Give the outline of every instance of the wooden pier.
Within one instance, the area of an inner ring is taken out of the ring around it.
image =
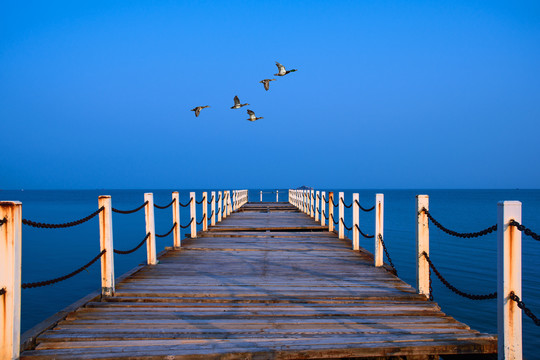
[[[375,267],[373,256],[362,248],[358,251],[352,250],[351,239],[342,239],[289,203],[247,203],[208,230],[197,234],[197,238],[183,240],[181,249],[170,249],[159,256],[157,265],[143,266],[117,283],[114,296],[96,297],[68,315],[49,330],[37,336],[34,348],[21,353],[21,359],[331,359],[341,358],[396,359],[481,358],[497,352],[497,336],[480,333],[444,314],[436,304],[391,273],[388,266]]]

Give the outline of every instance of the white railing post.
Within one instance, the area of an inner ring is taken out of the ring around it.
[[[217,218],[217,222],[221,222],[223,217],[223,211],[222,207],[223,199],[223,195],[222,191],[219,191],[218,194],[218,209]]]
[[[155,229],[154,212],[154,208],[153,193],[145,193],[144,198],[147,203],[145,207],[146,233],[150,234],[146,242],[147,246],[147,265],[156,265],[157,263],[156,249],[155,240]]]
[[[211,215],[212,213],[211,220],[211,226],[214,226],[216,222],[215,219],[216,219],[215,206],[216,201],[215,195],[216,197],[216,192],[214,191],[211,192],[212,197],[211,204]]]
[[[179,192],[176,191],[172,193],[172,198],[174,201],[172,206],[173,216],[173,224],[175,224],[173,232],[173,248],[181,248],[181,238],[180,215],[180,201]]]
[[[260,194],[260,202],[264,201],[263,200],[263,192],[261,189]]]
[[[19,359],[20,351],[20,330],[21,308],[21,262],[22,240],[21,236],[22,230],[22,203],[17,201],[0,201],[0,219],[7,221],[0,226],[0,289],[4,289],[5,293],[0,296],[0,359]]]
[[[321,216],[320,220],[321,222],[321,226],[325,226],[326,207],[326,203],[325,198],[326,194],[323,190],[321,193]]]
[[[203,220],[202,227],[202,231],[207,231],[208,227],[208,217],[207,210],[208,212],[207,201],[207,192],[203,192],[202,195],[203,196],[202,201],[202,212]]]
[[[230,215],[232,211],[232,204],[231,193],[232,192],[228,191],[228,206],[227,211],[228,209],[227,215]]]
[[[113,238],[112,219],[112,213],[111,196],[98,196],[98,208],[104,208],[99,215],[100,241],[100,251],[106,251],[101,257],[101,292],[103,296],[114,296],[115,290],[114,256]]]
[[[320,191],[316,191],[315,196],[315,221],[317,222],[319,221],[320,211],[319,205],[320,203]]]
[[[328,211],[329,223],[329,232],[333,232],[334,230],[334,222],[333,218],[334,208],[333,204],[334,194],[333,192],[329,192],[328,197],[329,195],[329,201],[328,205],[329,205]]]
[[[339,209],[339,225],[338,223],[339,231],[339,239],[343,239],[344,237],[344,194],[343,192],[339,192],[339,205],[338,203]]]
[[[383,247],[380,237],[384,238],[384,194],[378,193],[375,197],[375,245],[374,258],[376,267],[383,266],[384,262]]]
[[[497,295],[498,351],[498,359],[514,359],[518,360],[522,359],[522,311],[518,307],[516,302],[512,300],[509,296],[512,291],[513,293],[522,299],[521,286],[521,274],[522,270],[521,259],[521,231],[514,226],[509,226],[511,219],[521,224],[521,202],[517,201],[500,201],[498,205],[497,238],[498,248],[498,282]]]
[[[359,231],[357,227],[359,227],[359,208],[358,204],[359,200],[359,194],[355,192],[352,196],[352,218],[353,246],[353,250],[359,250],[359,235],[360,237]]]
[[[310,217],[314,218],[315,214],[315,210],[314,207],[315,203],[314,190],[310,190],[309,192],[310,200]]]
[[[191,229],[191,235],[190,233],[191,238],[197,238],[197,234],[196,205],[196,193],[194,192],[190,192],[190,216],[191,226],[190,231]]]
[[[276,203],[279,202],[279,190],[276,190]]]
[[[425,294],[428,298],[430,294],[429,285],[429,264],[423,253],[425,252],[429,257],[429,224],[427,215],[425,211],[423,211],[424,208],[429,211],[429,195],[416,195],[416,202],[417,222],[416,231],[416,246],[417,250],[416,257],[416,273],[417,289],[419,294]]]
[[[223,215],[222,213],[223,217],[221,218],[225,219],[228,215],[228,191],[224,191],[223,194],[224,199],[223,200],[223,211],[222,209]]]
[[[304,213],[305,213],[309,215],[309,205],[308,190],[303,190],[304,194]]]

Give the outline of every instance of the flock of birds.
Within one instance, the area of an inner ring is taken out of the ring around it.
[[[292,72],[298,71],[296,70],[298,69],[286,70],[283,65],[276,61],[276,65],[278,69],[278,73],[274,74],[274,76],[284,76]],[[238,96],[234,96],[234,104],[230,109],[240,109],[241,107],[249,105],[248,103],[242,104],[241,103]],[[247,112],[250,117],[249,117],[248,121],[255,121],[264,118],[262,117],[256,117],[255,113],[252,110],[248,109]],[[198,117],[202,109],[211,107],[207,105],[203,106],[198,106],[190,110],[195,112],[195,116]],[[270,81],[274,81],[277,79],[264,79],[258,82],[262,83],[266,91],[270,90],[269,89],[269,85]]]

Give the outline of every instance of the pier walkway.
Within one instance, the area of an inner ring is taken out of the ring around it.
[[[352,251],[350,239],[342,239],[288,203],[247,203],[218,224],[199,234],[197,238],[184,240],[180,250],[171,249],[162,254],[157,265],[143,266],[116,284],[116,295],[92,300],[70,314],[53,328],[38,336],[35,349],[24,351],[20,359],[325,359],[329,358],[428,359],[454,354],[456,359],[471,353],[471,358],[482,358],[497,351],[497,336],[477,332],[443,313],[437,304],[428,300],[390,272],[388,267],[373,267],[373,255],[364,250]]]

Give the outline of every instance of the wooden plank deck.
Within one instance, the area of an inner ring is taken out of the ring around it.
[[[436,304],[415,293],[414,289],[383,268],[374,268],[371,254],[363,250],[359,252],[351,251],[350,240],[339,240],[335,234],[325,231],[310,218],[284,203],[248,204],[196,239],[186,239],[182,250],[171,250],[160,257],[158,265],[145,267],[120,282],[115,296],[88,303],[70,314],[54,328],[38,336],[36,349],[23,352],[20,359],[307,359],[350,358],[437,359],[436,355],[455,354],[491,354],[496,352],[496,336],[477,332],[443,313]]]

